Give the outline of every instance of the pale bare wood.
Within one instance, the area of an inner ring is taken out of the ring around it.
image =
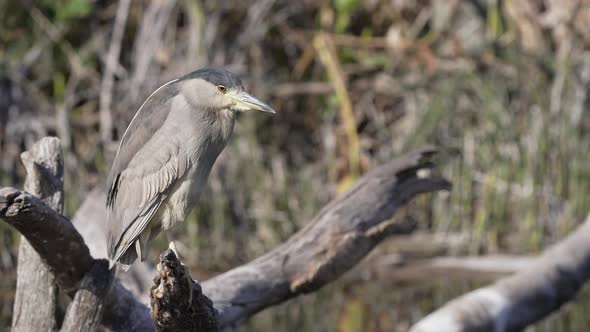
[[[39,256],[27,241],[22,237],[18,248],[17,272],[17,279],[15,297],[12,320],[12,331],[16,332],[21,331],[25,332],[30,331],[55,331],[57,327],[56,319],[57,301],[58,290],[54,282],[55,278],[48,268],[45,266]],[[38,303],[45,304],[39,307]]]
[[[41,258],[24,237],[21,237],[18,253],[17,272],[17,283],[15,297],[12,326],[12,331],[54,331],[57,327],[56,319],[57,299],[58,290],[55,281],[55,277]],[[60,213],[63,211],[63,162],[59,139],[47,137],[34,144],[30,150],[22,153],[21,158],[27,172],[25,184],[25,190],[41,199],[51,208]]]
[[[496,280],[501,277],[511,274],[530,266],[535,258],[528,256],[492,255],[485,256],[447,257],[439,257],[428,259],[417,259],[399,254],[390,254],[375,258],[364,264],[373,266],[371,270],[375,278],[384,279],[391,281],[413,283],[430,283],[434,281],[432,276],[443,277],[447,280],[450,279],[461,280],[470,279],[490,282]]]
[[[509,331],[519,331],[557,310],[565,303],[573,299],[590,277],[590,214],[583,224],[563,240],[548,249],[525,269],[485,287],[477,289],[453,300],[420,321],[412,328],[412,332],[447,331],[451,332],[468,331],[492,331],[496,332]]]

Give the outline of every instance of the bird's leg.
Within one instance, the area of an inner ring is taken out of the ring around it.
[[[183,263],[181,259],[176,246],[174,240],[170,240],[171,238],[167,232],[167,236],[170,241],[169,245],[169,249],[173,251],[177,257],[181,264],[184,270],[187,283],[188,283],[189,297],[189,308],[192,304],[193,290],[193,281],[190,275],[188,267]]]

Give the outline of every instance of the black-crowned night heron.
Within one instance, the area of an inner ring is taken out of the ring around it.
[[[138,257],[142,260],[146,258],[148,243],[162,230],[167,230],[184,220],[203,189],[214,162],[228,142],[233,130],[235,112],[253,110],[275,113],[271,107],[245,92],[238,76],[224,69],[201,69],[165,84],[152,93],[136,113],[123,136],[108,178],[107,213],[108,226],[107,231],[108,257],[112,266],[119,262],[126,271]]]

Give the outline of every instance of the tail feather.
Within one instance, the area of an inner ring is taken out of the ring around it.
[[[117,262],[125,272],[126,272],[137,259],[138,257],[136,252],[135,247],[131,247],[120,257],[118,261],[114,261],[113,258],[109,259],[109,267],[112,268]]]
[[[140,234],[140,235],[134,242],[118,259],[113,255],[109,255],[109,270],[118,263],[124,271],[127,271],[130,267],[138,258],[143,261],[147,258],[147,254],[148,242],[152,238],[151,233],[152,233],[149,229]]]

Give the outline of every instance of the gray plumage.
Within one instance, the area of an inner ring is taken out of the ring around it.
[[[162,230],[166,230],[185,219],[203,189],[213,164],[227,143],[233,131],[235,112],[252,109],[275,113],[269,106],[244,92],[239,76],[222,69],[202,69],[160,86],[141,106],[123,136],[108,178],[107,213],[108,230],[107,241],[108,257],[112,264],[119,261],[126,270],[139,256],[142,261],[146,257],[148,242]]]

